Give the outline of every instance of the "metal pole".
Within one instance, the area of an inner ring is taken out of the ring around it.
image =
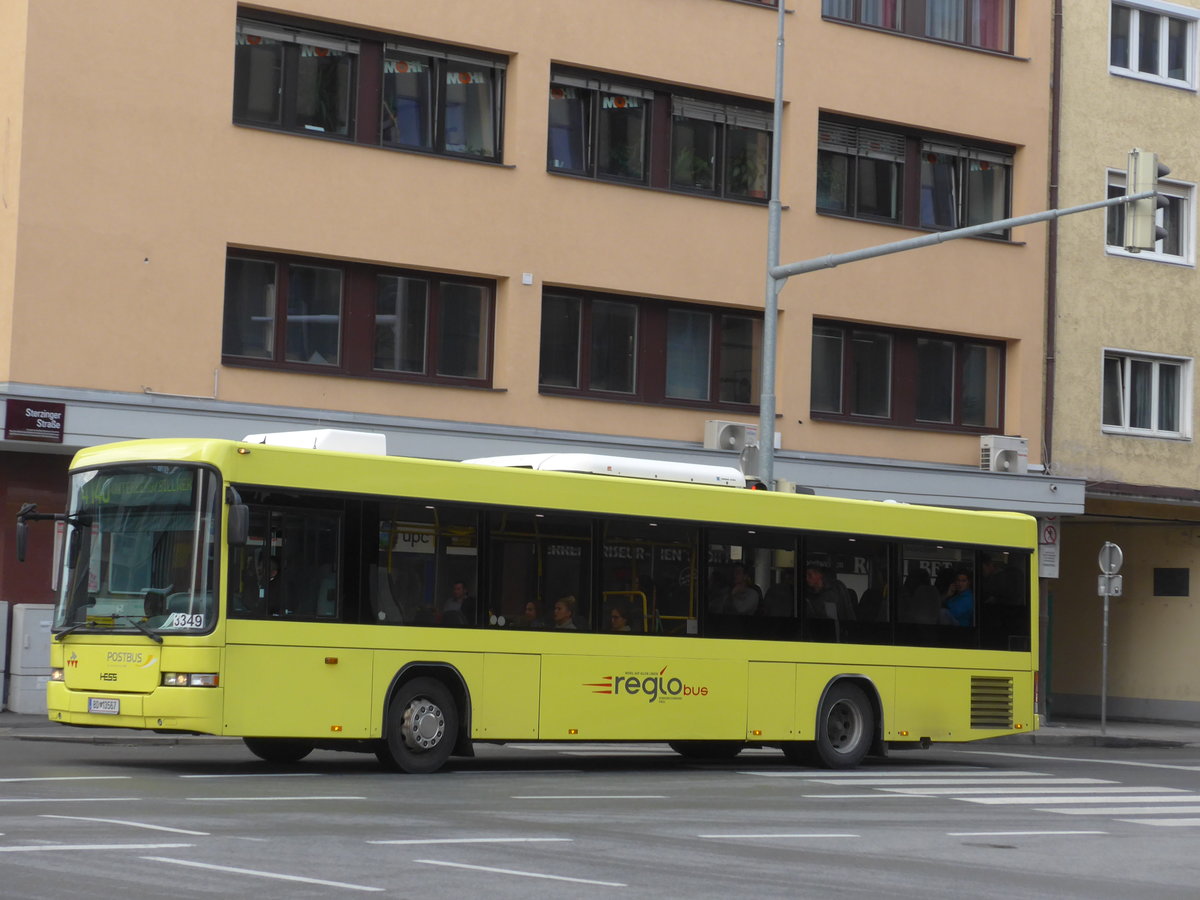
[[[766,488],[774,489],[774,454],[775,400],[778,294],[784,280],[773,275],[771,271],[779,265],[781,216],[780,185],[781,151],[781,132],[783,113],[784,30],[786,0],[778,0],[775,76],[770,181],[767,253],[760,396],[759,440],[757,469],[759,479]]]
[[[1108,647],[1110,596],[1106,593],[1104,597],[1103,607],[1102,658],[1101,710],[1101,736],[1106,735],[1107,685]]]

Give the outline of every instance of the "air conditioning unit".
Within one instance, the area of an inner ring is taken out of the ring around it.
[[[739,452],[749,446],[757,446],[759,428],[757,424],[738,423],[724,420],[705,420],[704,449],[717,450],[725,450]]]
[[[996,435],[985,435],[980,437],[980,468],[984,471],[1013,474],[1026,474],[1028,470],[1028,438]]]

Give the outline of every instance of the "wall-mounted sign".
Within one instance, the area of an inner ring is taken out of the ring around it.
[[[66,404],[8,398],[6,402],[6,413],[4,435],[6,440],[38,441],[62,444],[63,440]]]

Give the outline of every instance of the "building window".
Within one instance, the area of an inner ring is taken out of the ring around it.
[[[1196,85],[1194,58],[1196,54],[1195,31],[1200,12],[1194,9],[1150,0],[1147,2],[1114,2],[1111,9],[1109,69],[1110,73],[1193,89]]]
[[[719,197],[764,201],[768,193],[772,119],[769,107],[720,97],[684,95],[664,86],[573,71],[554,70],[549,90],[548,171]]]
[[[973,145],[822,115],[818,132],[817,205],[818,212],[939,230],[947,230],[1004,219],[1010,216],[1012,154],[1006,147]],[[995,237],[1008,238],[1007,229],[994,232]]]
[[[397,43],[386,35],[364,36],[356,30],[353,37],[276,22],[242,19],[237,20],[233,116],[236,123],[349,140],[357,143],[499,162],[505,59],[459,48],[413,42]]]
[[[1103,360],[1103,400],[1102,427],[1105,432],[1176,438],[1190,437],[1191,381],[1192,360],[1106,350]]]
[[[811,411],[814,418],[916,427],[943,428],[990,432],[1003,428],[1004,344],[949,335],[819,321],[814,323],[812,359]]]
[[[571,393],[677,405],[734,406],[744,409],[758,404],[761,355],[761,316],[640,299],[555,291],[543,295],[540,382],[542,393]]]
[[[227,259],[223,346],[223,360],[228,364],[259,365],[313,372],[473,385],[491,384],[490,356],[494,286],[485,281],[281,255],[231,251]]]
[[[1013,0],[822,0],[822,13],[825,18],[853,23],[912,36],[1005,53],[1012,53]]]
[[[1107,208],[1106,231],[1106,249],[1109,254],[1135,256],[1139,258],[1189,265],[1194,263],[1194,242],[1191,223],[1192,217],[1191,209],[1194,185],[1159,180],[1159,194],[1166,199],[1167,205],[1157,210],[1157,224],[1165,230],[1165,236],[1157,241],[1154,251],[1142,251],[1135,254],[1129,253],[1124,249],[1125,208],[1123,204]],[[1126,194],[1126,172],[1114,171],[1108,172],[1108,198],[1114,198]]]

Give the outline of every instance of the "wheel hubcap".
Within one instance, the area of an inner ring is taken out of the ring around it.
[[[445,735],[445,719],[442,710],[433,702],[425,698],[414,698],[405,711],[402,731],[405,743],[411,750],[426,751],[437,746]]]
[[[827,737],[833,748],[840,752],[846,752],[854,748],[860,739],[863,726],[861,714],[855,705],[844,700],[836,703],[830,710],[826,724]]]

